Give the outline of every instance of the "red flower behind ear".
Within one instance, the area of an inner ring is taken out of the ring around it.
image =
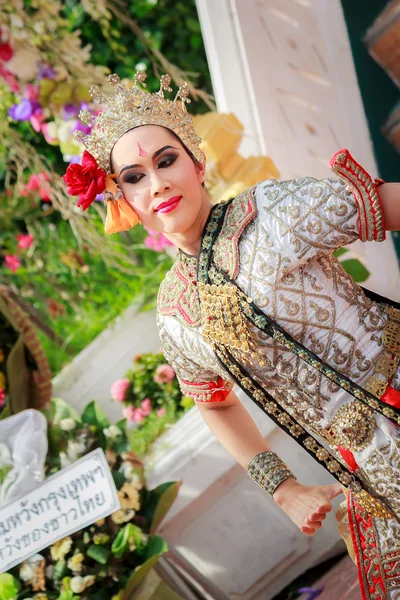
[[[74,163],[69,165],[65,174],[62,179],[67,184],[67,190],[70,195],[79,195],[79,200],[77,204],[84,211],[91,205],[97,195],[103,192],[106,187],[106,173],[103,169],[99,168],[96,160],[89,152],[85,150],[83,156],[81,165]]]

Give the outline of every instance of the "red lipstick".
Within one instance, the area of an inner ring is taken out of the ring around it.
[[[180,201],[182,198],[182,196],[175,196],[164,202],[162,202],[155,210],[155,212],[159,212],[164,214],[167,213],[171,212],[179,205]]]

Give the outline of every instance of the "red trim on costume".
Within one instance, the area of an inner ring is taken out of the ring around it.
[[[181,377],[180,380],[184,394],[199,402],[219,402],[224,401],[231,391],[231,386],[227,389],[227,384],[221,377],[215,382],[192,382],[184,380]]]
[[[382,396],[381,395],[381,400],[390,405],[395,407],[400,408],[400,391],[399,391],[395,389],[389,384],[388,383],[386,390]]]
[[[375,180],[370,176],[360,164],[356,162],[347,149],[342,149],[333,156],[329,164],[330,169],[350,186],[354,197],[358,207],[360,219],[360,239],[363,241],[383,241],[386,237],[383,211]],[[378,180],[379,185],[383,180]]]
[[[340,446],[338,446],[338,450],[352,472],[356,472],[358,469],[358,465],[352,452],[351,451]]]
[[[362,600],[386,600],[389,596],[386,587],[384,574],[382,571],[379,546],[376,536],[372,516],[359,506],[353,494],[350,491],[347,496],[349,522],[351,535],[356,558],[360,588],[362,596]]]

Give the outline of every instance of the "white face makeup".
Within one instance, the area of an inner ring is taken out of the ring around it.
[[[174,236],[181,236],[197,226],[205,211],[209,212],[210,204],[207,195],[202,186],[205,178],[205,166],[197,167],[180,142],[168,129],[159,126],[147,125],[133,129],[122,136],[116,143],[112,151],[112,162],[119,186],[126,199],[136,211],[140,220],[146,227],[165,234],[175,243]]]

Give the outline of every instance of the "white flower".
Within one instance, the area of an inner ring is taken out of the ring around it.
[[[31,581],[33,576],[34,570],[33,566],[27,562],[24,562],[21,567],[20,569],[19,576],[22,581],[26,582]]]
[[[10,21],[12,28],[22,28],[24,25],[23,21],[21,17],[15,14],[11,14],[10,19]]]
[[[111,425],[110,427],[103,430],[104,435],[108,438],[113,439],[114,439],[121,436],[122,434],[121,430],[115,425]]]
[[[67,455],[69,459],[73,462],[75,461],[82,456],[86,449],[86,446],[84,442],[80,442],[72,440],[71,439],[68,443],[67,451]]]
[[[62,430],[66,431],[70,431],[74,429],[75,429],[76,425],[77,425],[76,421],[72,418],[65,418],[60,421],[60,426]]]
[[[42,21],[37,21],[33,26],[34,31],[39,34],[39,35],[44,33],[45,31],[45,23]]]
[[[70,581],[70,585],[71,591],[78,594],[84,591],[85,587],[84,582],[84,578],[80,576],[73,576]]]
[[[59,453],[60,459],[61,467],[64,468],[70,465],[72,462],[68,457],[66,453],[62,451]]]
[[[31,557],[22,563],[19,574],[20,578],[25,582],[31,581],[38,566],[38,564],[45,560],[43,556],[39,554],[36,554]]]
[[[135,65],[135,70],[138,71],[146,71],[147,67],[147,66],[144,62],[140,62]]]
[[[70,588],[73,593],[80,593],[84,591],[88,587],[92,585],[95,581],[95,576],[90,575],[83,577],[79,576],[75,576],[71,578],[70,583]]]

